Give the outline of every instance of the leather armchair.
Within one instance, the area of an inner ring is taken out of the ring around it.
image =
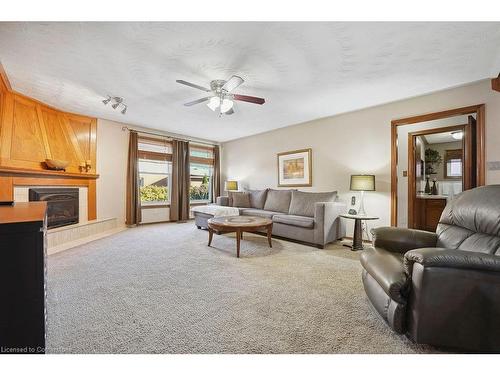
[[[500,352],[500,185],[491,185],[466,191],[454,198],[445,208],[435,233],[403,228],[378,228],[373,231],[373,246],[362,253],[360,258],[363,269],[363,284],[370,302],[395,332],[405,334],[414,342],[477,352]]]

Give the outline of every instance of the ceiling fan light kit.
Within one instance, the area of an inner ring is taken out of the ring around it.
[[[244,81],[241,77],[233,75],[229,80],[214,80],[210,82],[210,89],[204,87],[193,83],[182,80],[176,80],[176,82],[184,85],[198,89],[203,91],[212,93],[212,95],[189,102],[184,104],[184,106],[191,106],[208,101],[207,106],[214,112],[218,110],[220,116],[223,114],[230,115],[234,113],[234,101],[244,101],[250,103],[263,105],[265,103],[265,99],[257,97],[235,94],[231,92],[241,85]]]
[[[111,107],[116,110],[117,108],[121,106],[122,108],[120,112],[121,112],[121,114],[125,115],[128,108],[128,106],[124,103],[124,99],[121,97],[112,97],[108,94],[107,99],[102,100],[103,104],[106,105],[111,102],[112,103]]]

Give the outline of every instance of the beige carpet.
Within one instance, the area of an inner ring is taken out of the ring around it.
[[[431,348],[414,345],[403,336],[395,335],[369,307],[362,287],[358,254],[338,245],[331,245],[324,250],[280,240],[273,240],[273,249],[269,248],[265,237],[245,233],[240,259],[235,258],[235,239],[232,235],[215,236],[211,247],[206,246],[208,233],[198,229],[191,222],[183,224],[156,224],[139,227],[48,257],[48,353],[65,353],[408,353],[429,352]]]

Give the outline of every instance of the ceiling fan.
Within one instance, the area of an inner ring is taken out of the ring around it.
[[[229,80],[214,80],[210,82],[210,89],[182,80],[176,80],[176,82],[185,85],[207,92],[211,93],[209,96],[192,101],[184,104],[184,106],[190,106],[208,101],[207,106],[213,111],[219,110],[219,117],[223,114],[230,115],[234,113],[234,101],[242,101],[261,105],[265,103],[265,99],[257,97],[237,94],[232,93],[232,91],[241,85],[244,81],[241,77],[233,75]]]

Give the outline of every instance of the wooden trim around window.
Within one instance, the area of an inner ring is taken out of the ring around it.
[[[147,136],[143,136],[139,135],[138,138],[139,143],[155,144],[166,145],[171,145],[172,143],[171,141],[163,138],[156,138]]]
[[[449,117],[472,114],[476,113],[476,185],[481,186],[485,185],[485,104],[481,104],[421,115],[406,118],[391,120],[391,226],[397,226],[397,183],[398,179],[397,172],[398,155],[397,150],[397,126],[406,125],[422,122],[430,121]]]
[[[212,158],[208,158],[196,157],[190,156],[190,160],[189,158],[190,163],[194,163],[210,165],[214,165],[214,159]]]
[[[168,161],[172,161],[172,154],[156,152],[148,151],[143,151],[139,150],[138,153],[138,158],[141,159],[147,160]]]
[[[212,146],[207,146],[199,145],[191,143],[190,144],[190,149],[200,150],[213,151],[214,149],[214,147]]]

